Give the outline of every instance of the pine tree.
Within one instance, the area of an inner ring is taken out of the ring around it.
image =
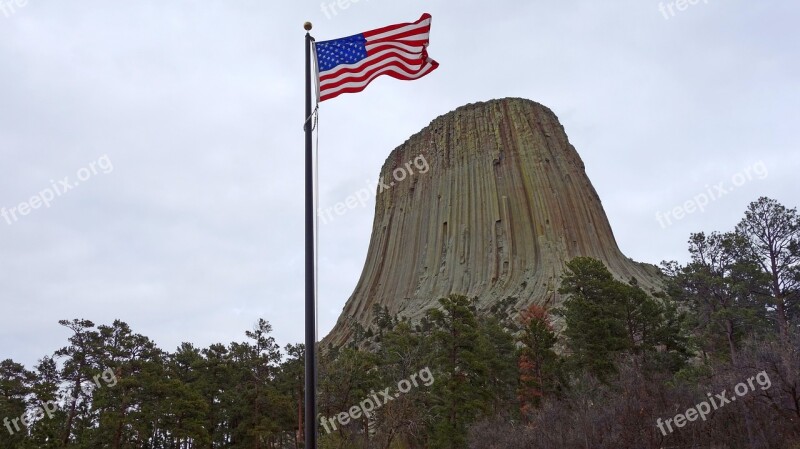
[[[516,415],[516,394],[519,387],[518,353],[514,336],[506,330],[498,319],[491,315],[480,315],[479,320],[479,327],[482,357],[487,367],[486,389],[490,397],[490,414],[506,414],[510,418]]]
[[[113,449],[117,449],[127,446],[129,441],[147,440],[154,429],[154,422],[158,413],[159,398],[163,398],[158,389],[166,377],[164,373],[164,353],[147,337],[133,332],[128,324],[117,319],[110,325],[101,325],[97,327],[98,340],[94,350],[97,371],[92,374],[91,382],[87,382],[85,390],[88,394],[88,398],[84,403],[100,423],[98,429],[92,429],[90,441],[97,445],[103,444]]]
[[[60,377],[67,384],[65,398],[66,402],[65,406],[66,420],[60,440],[62,445],[66,446],[74,437],[81,434],[90,426],[91,420],[86,416],[87,406],[91,399],[83,388],[84,383],[89,383],[95,373],[102,371],[101,366],[98,361],[99,335],[94,328],[94,323],[88,320],[75,319],[71,321],[62,320],[58,323],[74,332],[69,338],[69,345],[55,352],[55,358],[64,359]]]
[[[735,230],[747,240],[758,264],[767,279],[769,307],[774,308],[782,350],[781,355],[786,375],[795,390],[800,389],[800,379],[798,379],[798,367],[792,362],[797,356],[798,349],[791,342],[798,328],[795,321],[800,318],[800,217],[796,208],[788,209],[773,199],[762,197],[749,205],[742,220]]]
[[[764,331],[766,324],[766,315],[758,291],[764,291],[765,279],[761,275],[746,242],[738,233],[713,233],[708,235],[701,233],[692,234],[689,241],[690,263],[684,266],[671,262],[662,264],[669,278],[669,294],[690,311],[697,344],[700,348],[704,357],[722,358],[736,363],[739,347],[746,338],[755,336]]]
[[[541,404],[543,398],[557,392],[560,385],[561,360],[554,350],[557,338],[549,321],[547,309],[541,306],[533,304],[522,312],[520,319],[522,328],[517,340],[521,347],[519,357],[519,382],[518,397],[521,415],[527,418],[534,408],[538,408]]]
[[[200,387],[201,393],[209,409],[207,420],[205,425],[211,439],[210,448],[225,447],[232,439],[233,403],[235,374],[237,368],[232,361],[228,348],[224,344],[216,343],[201,351],[204,358]]]
[[[210,405],[203,396],[203,368],[205,362],[200,350],[189,343],[183,343],[177,349],[175,353],[167,355],[161,379],[155,379],[151,385],[146,385],[145,389],[150,391],[149,400],[145,408],[148,409],[154,429],[158,429],[157,433],[164,437],[164,444],[174,443],[179,447],[191,447],[195,448],[208,447],[211,441],[211,437],[205,425],[210,411]]]
[[[491,398],[486,381],[489,377],[489,368],[486,361],[481,334],[474,307],[467,297],[459,295],[452,295],[439,300],[440,308],[429,310],[428,316],[433,326],[431,336],[434,345],[433,350],[436,378],[433,388],[433,420],[430,447],[434,449],[463,449],[466,445],[466,436],[467,426],[480,416],[488,412]]]
[[[22,446],[28,436],[28,426],[21,422],[21,418],[27,409],[26,397],[31,393],[31,384],[33,380],[33,374],[25,369],[23,365],[14,362],[8,358],[0,363],[0,419],[4,419],[0,429],[0,449],[16,449]]]
[[[63,382],[56,362],[52,357],[46,356],[39,360],[35,368],[35,380],[31,389],[33,394],[31,405],[35,409],[45,410],[45,414],[32,425],[30,438],[32,444],[36,447],[44,449],[61,447],[60,437],[63,431],[63,424],[66,420],[66,415],[61,404],[60,386]]]
[[[341,350],[325,353],[320,361],[319,375],[321,396],[318,411],[321,416],[320,423],[320,447],[352,447],[363,442],[368,435],[363,432],[368,424],[369,416],[360,416],[353,420],[348,413],[351,408],[357,405],[364,399],[381,390],[383,385],[380,381],[377,369],[377,355],[351,347],[347,347]]]
[[[675,325],[676,318],[674,309],[654,299],[640,288],[633,279],[629,285],[615,279],[601,261],[586,257],[579,257],[567,262],[568,272],[563,278],[559,293],[570,295],[559,312],[564,318],[566,326],[564,333],[570,353],[568,359],[573,368],[586,371],[603,381],[607,381],[610,375],[617,373],[614,359],[625,352],[638,355],[634,360],[652,361],[660,347],[673,356],[673,365],[678,365],[688,355],[684,339],[680,334],[680,327]]]
[[[301,344],[293,345],[288,343],[284,350],[288,358],[281,364],[275,380],[276,387],[283,397],[286,404],[285,410],[280,415],[280,425],[285,434],[289,435],[289,440],[293,442],[293,447],[299,449],[303,447],[304,429],[303,421],[304,405],[305,346]]]
[[[253,331],[246,331],[246,335],[252,342],[230,344],[231,361],[235,364],[234,376],[235,382],[231,391],[234,408],[230,410],[232,439],[238,447],[258,449],[266,447],[267,443],[276,437],[280,430],[275,421],[269,414],[288,404],[278,399],[273,382],[277,372],[277,366],[281,358],[280,349],[271,335],[272,329],[271,324],[260,318]]]
[[[379,384],[387,386],[396,385],[398,381],[415,376],[423,369],[429,369],[432,362],[430,340],[413,330],[409,322],[388,316],[388,311],[379,327],[383,337],[377,353],[380,375]],[[418,381],[416,386],[409,392],[382,406],[375,416],[373,429],[379,434],[375,437],[380,439],[380,447],[392,447],[395,442],[413,447],[419,447],[425,443],[424,435],[430,420],[430,386]]]

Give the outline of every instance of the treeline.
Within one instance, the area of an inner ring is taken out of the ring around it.
[[[253,448],[296,447],[297,408],[302,395],[303,346],[287,345],[283,353],[270,335],[271,325],[260,319],[253,331],[246,332],[247,340],[240,343],[216,344],[202,350],[184,342],[173,354],[160,350],[149,338],[135,333],[123,322],[97,326],[86,320],[64,321],[59,323],[72,331],[67,346],[44,358],[30,371],[9,359],[0,363],[0,419],[4,419],[0,432],[0,447],[17,449],[38,448]]]
[[[616,280],[600,261],[580,257],[569,262],[559,290],[566,300],[556,310],[535,306],[517,311],[518,298],[508,298],[487,310],[479,310],[474,300],[455,294],[444,299],[420,321],[413,323],[377,308],[371,326],[352,325],[353,340],[345,346],[320,348],[320,447],[327,449],[501,449],[800,448],[800,216],[773,200],[763,197],[749,206],[742,221],[730,233],[693,234],[689,240],[690,263],[663,262],[664,290],[645,291],[633,280]],[[168,354],[118,320],[108,327],[74,319],[60,323],[73,331],[67,346],[42,359],[31,371],[9,359],[0,364],[0,420],[0,448],[128,448],[157,449],[244,448],[285,449],[302,447],[304,346],[278,347],[267,322],[261,319],[244,342],[199,349],[187,343]]]

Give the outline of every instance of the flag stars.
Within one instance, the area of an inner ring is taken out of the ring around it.
[[[361,92],[375,78],[382,75],[389,75],[397,79],[410,80],[421,78],[437,68],[439,63],[429,58],[426,50],[430,28],[430,16],[425,14],[415,23],[399,24],[339,39],[319,42],[315,45],[318,64],[319,100],[324,101],[345,93]]]
[[[342,64],[353,64],[363,59],[367,56],[366,46],[365,48],[366,40],[362,35],[356,35],[329,41],[320,42],[316,44],[318,59],[320,63],[319,71],[326,71]]]

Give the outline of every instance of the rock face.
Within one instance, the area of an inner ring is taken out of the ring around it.
[[[517,311],[532,303],[555,305],[562,301],[557,291],[566,261],[577,256],[589,256],[604,261],[614,275],[626,281],[635,276],[644,289],[660,287],[655,267],[634,262],[620,252],[598,196],[586,174],[583,163],[552,110],[525,99],[504,99],[467,105],[439,117],[392,152],[381,170],[381,179],[394,185],[377,194],[374,224],[365,266],[355,289],[326,343],[341,344],[350,337],[352,319],[366,327],[372,323],[374,304],[388,307],[389,311],[417,320],[442,297],[454,293],[477,297],[480,309],[485,310],[507,297],[515,297]],[[401,180],[402,171],[415,173]]]

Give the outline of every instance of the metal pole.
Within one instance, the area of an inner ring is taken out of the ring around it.
[[[305,255],[305,400],[304,432],[306,449],[317,449],[316,376],[316,360],[315,351],[316,339],[315,298],[314,243],[314,199],[312,143],[312,93],[311,52],[313,39],[308,32],[313,28],[311,22],[306,22],[303,27],[307,32],[305,38],[305,50],[306,62],[305,85],[306,104],[305,111]]]

